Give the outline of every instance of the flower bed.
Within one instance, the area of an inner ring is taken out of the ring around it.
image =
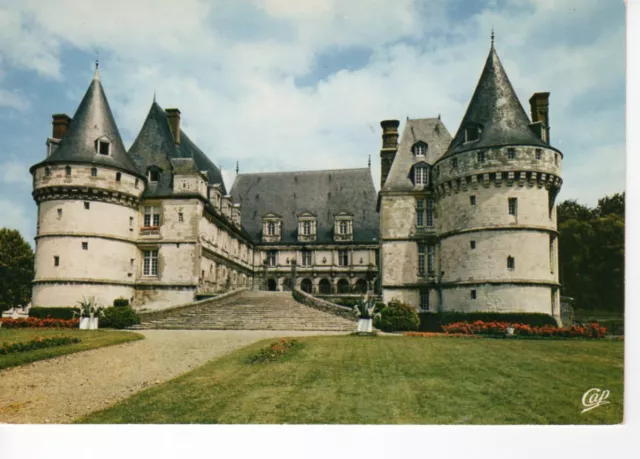
[[[402,336],[415,337],[448,337],[471,338],[479,338],[482,336],[469,334],[459,333],[455,333],[433,332],[405,332]]]
[[[272,344],[268,347],[262,349],[248,359],[248,363],[254,363],[269,362],[278,360],[288,353],[291,350],[301,346],[299,342],[294,339],[281,338],[278,342]]]
[[[525,324],[502,322],[489,322],[477,321],[472,323],[464,322],[458,322],[442,326],[443,332],[447,334],[480,335],[505,335],[509,326],[513,327],[514,331],[514,335],[521,336],[546,337],[583,338],[603,338],[606,334],[607,329],[596,323],[584,326],[556,327],[549,325],[534,327]]]
[[[0,346],[0,355],[4,355],[19,352],[25,352],[33,350],[79,343],[81,339],[74,337],[63,337],[57,337],[45,338],[39,337],[26,342],[9,343],[3,342]]]
[[[79,324],[79,319],[71,319],[67,320],[63,319],[55,319],[49,318],[41,319],[33,317],[21,318],[16,319],[6,318],[0,319],[3,328],[77,328]]]

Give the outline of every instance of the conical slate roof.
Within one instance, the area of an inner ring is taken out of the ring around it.
[[[165,110],[154,100],[143,125],[128,153],[142,173],[155,166],[162,170],[157,183],[149,183],[145,192],[145,196],[169,196],[173,194],[172,181],[172,172],[174,168],[173,160],[181,158],[188,158],[192,159],[199,171],[207,171],[209,184],[221,184],[222,193],[226,195],[226,191],[220,170],[210,160],[189,138],[182,129],[180,134],[181,144],[176,146]]]
[[[39,164],[58,163],[83,163],[115,167],[124,171],[140,176],[141,174],[127,154],[103,88],[97,70],[88,89],[78,107],[66,133],[56,151]],[[109,156],[97,153],[96,142],[103,139],[111,143]]]
[[[519,101],[492,43],[488,57],[472,98],[458,130],[450,145],[445,157],[467,150],[502,145],[535,145],[546,146],[545,142],[535,135],[529,126],[531,122]],[[481,129],[479,140],[465,143],[465,128],[476,125]]]

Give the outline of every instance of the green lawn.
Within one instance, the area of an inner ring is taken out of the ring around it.
[[[13,353],[5,355],[0,355],[0,369],[21,365],[39,360],[47,359],[76,352],[143,339],[141,334],[129,332],[99,330],[95,331],[88,331],[73,329],[12,329],[0,328],[0,342],[5,341],[9,343],[27,341],[40,337],[65,336],[81,338],[81,342],[75,344],[39,349],[33,351]]]
[[[144,391],[114,406],[81,419],[85,423],[244,423],[412,424],[612,424],[621,422],[623,409],[623,343],[607,341],[541,340],[508,340],[448,338],[370,337],[340,336],[302,338],[303,347],[281,362],[256,364],[246,364],[247,357],[274,340],[268,340],[242,349],[168,382]],[[593,386],[610,390],[610,403],[582,414],[582,394]]]

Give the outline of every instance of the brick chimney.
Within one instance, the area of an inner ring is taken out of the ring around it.
[[[382,148],[380,152],[381,164],[381,189],[385,183],[398,148],[398,129],[400,122],[397,120],[385,120],[380,123],[382,130]]]
[[[179,109],[175,108],[166,109],[166,112],[171,131],[176,145],[180,145],[180,123],[181,113]]]
[[[53,139],[61,140],[65,136],[70,124],[72,118],[65,114],[52,114],[52,123],[53,127],[52,136]]]
[[[534,93],[529,100],[531,109],[532,128],[534,132],[538,133],[542,140],[550,144],[550,140],[549,109],[549,92],[540,92],[538,93]]]

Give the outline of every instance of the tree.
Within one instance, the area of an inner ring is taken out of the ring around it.
[[[0,312],[16,306],[23,306],[28,304],[31,298],[31,282],[34,276],[34,254],[29,244],[25,241],[17,230],[2,228],[0,231]]]
[[[610,196],[606,196],[598,200],[598,204],[595,210],[595,212],[598,216],[602,217],[613,214],[622,217],[623,220],[625,216],[625,192],[621,193],[617,193]]]

